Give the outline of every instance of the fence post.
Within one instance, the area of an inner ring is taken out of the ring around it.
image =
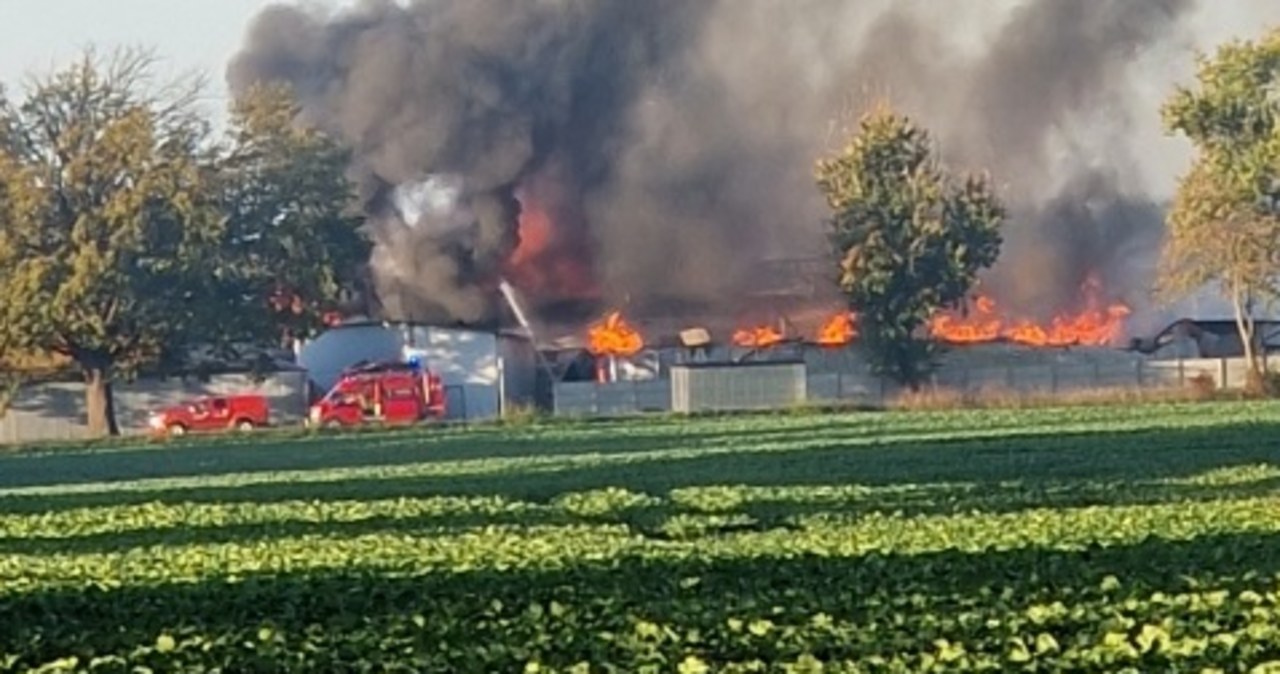
[[[1178,362],[1178,373],[1179,377],[1178,379],[1179,387],[1185,387],[1186,383],[1185,378],[1185,362],[1183,358],[1179,355]]]
[[[505,359],[500,356],[497,359],[497,372],[498,404],[497,413],[499,419],[505,419],[507,410],[505,368]]]
[[[1224,357],[1219,359],[1220,363],[1220,388],[1227,389],[1230,383],[1229,378],[1229,367],[1227,358]]]

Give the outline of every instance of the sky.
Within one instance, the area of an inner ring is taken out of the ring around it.
[[[0,0],[0,82],[12,89],[19,87],[26,73],[47,71],[76,56],[87,44],[108,48],[121,45],[135,45],[153,48],[161,61],[161,72],[177,74],[197,70],[208,76],[210,113],[218,116],[227,103],[223,75],[225,66],[237,50],[251,20],[261,8],[272,4],[272,0]],[[1194,20],[1209,44],[1235,35],[1255,33],[1259,27],[1254,23],[1260,7],[1274,6],[1267,18],[1280,22],[1280,0],[1221,0],[1202,4],[1201,16]],[[352,0],[307,0],[303,3],[334,8],[353,4]]]
[[[158,69],[161,75],[175,75],[198,71],[207,77],[208,87],[203,106],[216,122],[221,122],[228,102],[224,77],[225,66],[237,51],[253,17],[273,0],[0,0],[0,83],[12,91],[19,88],[28,73],[45,73],[68,62],[90,44],[107,49],[128,44],[153,48],[160,61]],[[1190,18],[1197,34],[1196,46],[1205,49],[1232,37],[1254,37],[1270,24],[1280,23],[1280,0],[1201,0],[1199,11]],[[1160,190],[1167,190],[1187,158],[1188,147],[1167,140],[1158,124],[1142,129],[1142,141],[1158,153],[1169,153],[1166,174],[1158,177]],[[1189,53],[1170,67],[1177,73],[1163,73],[1149,81],[1152,119],[1171,82],[1183,81],[1192,74]],[[302,0],[302,4],[333,8],[352,5],[356,0]],[[1014,6],[1021,0],[999,0]]]
[[[107,50],[124,44],[153,48],[160,61],[159,73],[177,74],[198,70],[209,78],[209,97],[205,104],[218,116],[227,104],[223,74],[225,65],[237,50],[252,17],[262,8],[272,3],[268,0],[0,0],[0,81],[10,88],[18,88],[27,73],[42,73],[64,64],[90,44]],[[341,6],[340,0],[312,0],[312,5]]]

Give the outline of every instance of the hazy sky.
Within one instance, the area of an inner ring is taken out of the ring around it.
[[[154,48],[166,73],[199,69],[209,76],[211,104],[218,110],[225,106],[224,67],[239,45],[249,22],[259,9],[270,4],[269,0],[0,0],[0,81],[9,87],[18,87],[26,73],[47,71],[79,53],[83,46],[92,44],[107,48],[127,43]],[[346,4],[336,0],[315,0],[316,4],[328,5]]]
[[[154,48],[163,73],[179,73],[198,69],[209,77],[207,109],[219,118],[227,103],[223,70],[231,57],[235,54],[253,17],[273,0],[0,0],[0,82],[11,89],[20,87],[24,76],[32,71],[46,72],[78,54],[85,45],[96,45],[107,48],[123,45],[139,45]],[[1209,48],[1231,37],[1254,37],[1270,25],[1280,24],[1280,0],[1199,0],[1199,9],[1189,19],[1198,38],[1195,47]],[[1168,189],[1186,157],[1184,144],[1167,140],[1156,122],[1156,109],[1173,82],[1184,81],[1192,74],[1190,53],[1184,53],[1179,61],[1163,69],[1171,70],[1146,83],[1150,89],[1152,125],[1143,129],[1144,141],[1158,154],[1170,152],[1167,174],[1160,177],[1161,189]],[[305,0],[301,3],[332,8],[353,5],[356,0]],[[1023,0],[971,0],[1016,5]]]
[[[154,47],[166,70],[181,71],[199,68],[210,77],[210,105],[225,106],[223,72],[226,63],[235,52],[252,17],[272,0],[0,0],[0,81],[11,88],[19,85],[23,76],[32,70],[46,71],[78,53],[83,46],[93,44],[110,47],[126,43]],[[1268,20],[1280,20],[1280,0],[1220,0],[1202,3],[1201,15],[1194,20],[1211,43],[1234,35],[1256,33],[1261,27],[1252,21],[1265,6]],[[309,0],[305,3],[333,7],[354,4],[349,0]]]

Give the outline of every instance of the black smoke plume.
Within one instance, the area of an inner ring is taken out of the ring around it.
[[[1118,299],[1139,302],[1162,231],[1162,195],[1151,184],[1151,161],[1134,139],[1160,122],[1144,86],[1154,65],[1177,61],[1188,75],[1196,0],[994,0],[962,4],[924,0],[369,0],[332,15],[292,5],[273,5],[253,20],[244,48],[227,70],[233,92],[265,79],[289,82],[304,102],[306,120],[342,137],[356,150],[352,170],[378,243],[373,265],[381,301],[396,318],[479,320],[495,312],[494,281],[519,245],[521,201],[552,193],[554,203],[537,205],[554,220],[553,250],[575,259],[591,278],[573,283],[601,288],[607,300],[638,305],[727,302],[750,283],[761,257],[822,254],[824,206],[811,178],[814,160],[839,142],[841,126],[883,96],[933,130],[949,163],[961,169],[989,170],[1012,209],[1005,252],[990,280],[1005,304],[1030,313],[1070,308],[1084,279],[1096,275]],[[1240,0],[1230,11],[1246,30],[1272,7],[1264,0]],[[546,303],[573,293],[562,281],[527,291]]]
[[[486,285],[518,243],[516,190],[554,160],[568,166],[584,196],[602,188],[626,139],[624,125],[645,86],[680,75],[683,45],[691,40],[709,5],[678,0],[513,2],[509,0],[415,1],[405,6],[389,0],[372,0],[330,17],[296,6],[277,5],[264,10],[251,25],[248,45],[228,69],[233,91],[242,91],[256,81],[282,80],[292,85],[304,103],[307,121],[339,135],[354,147],[356,160],[351,172],[373,222],[378,247],[373,263],[382,302],[397,317],[478,320],[491,310],[492,295]],[[591,236],[582,222],[561,222],[575,236]],[[418,208],[402,208],[396,202],[416,200]],[[458,220],[459,210],[472,216]]]

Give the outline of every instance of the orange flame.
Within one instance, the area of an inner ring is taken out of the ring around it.
[[[557,298],[561,299],[591,297],[599,293],[588,259],[588,253],[582,249],[584,239],[564,230],[564,224],[557,221],[554,204],[541,202],[527,194],[522,194],[520,201],[521,208],[517,222],[518,243],[503,264],[503,274],[516,286],[533,297],[542,299]]]
[[[641,335],[630,326],[623,318],[620,311],[613,311],[606,316],[604,320],[590,327],[588,334],[588,349],[594,354],[600,356],[619,356],[626,357],[634,355],[644,349],[644,341]]]
[[[768,348],[776,345],[784,341],[784,335],[771,326],[760,326],[755,328],[737,330],[732,337],[733,343],[737,346],[747,348]]]
[[[967,317],[948,312],[935,316],[930,322],[930,332],[932,336],[954,343],[976,343],[994,341],[1001,336],[1003,322],[996,314],[996,302],[989,297],[980,295],[975,300],[973,310]]]
[[[929,324],[930,335],[951,343],[972,343],[989,342],[1003,339],[1017,343],[1035,346],[1066,346],[1077,345],[1100,346],[1112,343],[1122,334],[1125,320],[1131,312],[1128,306],[1117,303],[1101,308],[1097,297],[1100,286],[1096,279],[1090,278],[1083,289],[1086,298],[1085,309],[1075,315],[1065,314],[1055,316],[1046,326],[1026,319],[1006,320],[999,315],[996,302],[988,296],[978,296],[970,316],[962,317],[953,312],[945,312],[934,317]]]
[[[819,346],[834,347],[844,346],[852,342],[858,333],[853,313],[843,312],[833,316],[819,329],[816,341]]]

